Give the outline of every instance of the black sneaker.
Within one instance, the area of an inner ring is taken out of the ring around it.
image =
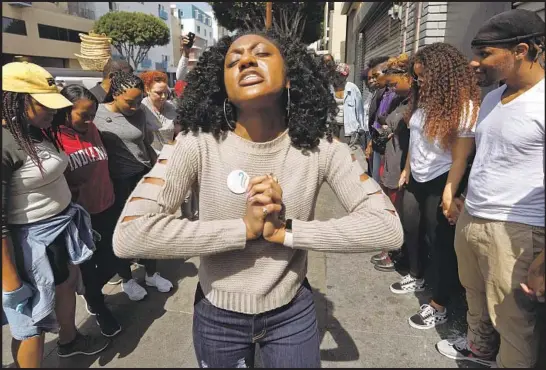
[[[97,354],[101,352],[109,346],[110,341],[103,337],[95,337],[83,335],[77,331],[76,338],[72,342],[62,345],[57,342],[57,353],[59,357],[64,358],[71,357],[77,355],[88,355],[88,356]]]
[[[124,280],[117,274],[116,273],[107,283],[107,284],[112,285],[119,285]]]
[[[398,282],[391,284],[390,289],[392,293],[399,294],[404,294],[424,291],[424,282],[425,284],[424,278],[417,279],[408,274],[405,276]]]
[[[390,272],[395,271],[395,264],[387,254],[387,257],[379,262],[375,263],[374,268],[379,271],[386,272]]]
[[[106,337],[114,337],[122,331],[122,328],[113,315],[107,308],[106,308],[96,315],[96,320],[101,330],[102,335]]]
[[[436,309],[431,305],[427,304],[423,304],[420,308],[419,312],[408,319],[409,324],[414,328],[419,329],[428,329],[433,328],[439,325],[446,323],[448,319],[447,314],[447,308],[442,313]]]

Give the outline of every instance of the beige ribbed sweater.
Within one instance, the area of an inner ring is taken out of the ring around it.
[[[163,259],[199,256],[201,260],[199,271],[199,278],[204,294],[213,305],[223,309],[249,314],[257,314],[283,306],[291,301],[307,273],[307,250],[314,250],[324,252],[361,252],[400,247],[403,241],[402,226],[391,202],[381,191],[377,183],[371,179],[360,182],[361,168],[352,162],[348,146],[344,143],[321,141],[317,149],[305,153],[292,146],[287,132],[272,141],[263,143],[250,142],[230,132],[219,142],[207,133],[179,135],[174,146],[166,145],[159,159],[167,159],[167,164],[157,164],[148,176],[164,178],[166,183],[161,186],[140,182],[131,197],[146,198],[127,203],[114,234],[114,247],[116,255],[123,258],[140,258]],[[246,228],[242,219],[245,213],[246,195],[230,192],[225,179],[235,169],[242,169],[251,177],[272,173],[276,175],[282,188],[287,218],[293,219],[293,249],[261,239],[246,242]],[[325,180],[329,184],[349,214],[343,218],[324,221],[314,221],[314,210],[320,186]],[[196,181],[199,187],[199,221],[180,220],[176,215],[188,191]],[[124,216],[143,216],[137,219],[120,223]]]

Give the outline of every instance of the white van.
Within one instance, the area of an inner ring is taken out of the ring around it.
[[[44,67],[54,78],[57,86],[62,87],[69,85],[76,84],[86,87],[88,89],[94,88],[98,82],[99,84],[102,80],[102,72],[82,70],[63,68]]]

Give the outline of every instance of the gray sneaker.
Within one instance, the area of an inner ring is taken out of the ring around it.
[[[86,355],[88,356],[97,354],[101,352],[108,347],[111,341],[101,336],[99,337],[82,335],[81,333],[77,332],[76,337],[72,342],[62,345],[57,342],[57,353],[59,357],[64,358],[71,357],[77,355]]]
[[[370,262],[373,264],[375,264],[379,263],[388,257],[389,257],[388,251],[386,250],[372,256]]]

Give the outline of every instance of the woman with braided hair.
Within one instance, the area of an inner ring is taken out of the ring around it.
[[[258,342],[265,367],[320,367],[319,339],[313,295],[306,277],[308,251],[337,252],[360,252],[384,248],[398,248],[402,243],[402,229],[394,208],[376,183],[353,163],[348,145],[332,139],[332,127],[335,123],[336,107],[325,68],[298,38],[275,28],[266,32],[253,30],[224,38],[203,53],[197,65],[187,76],[188,85],[178,107],[178,120],[183,128],[173,145],[165,145],[154,168],[137,186],[126,205],[114,234],[114,250],[119,257],[174,258],[200,257],[199,283],[196,289],[194,308],[193,341],[199,367],[253,367],[255,351]],[[337,220],[315,221],[313,216],[320,185],[327,181],[350,215]],[[199,220],[180,219],[175,215],[192,185],[199,185]]]
[[[409,257],[410,273],[389,287],[394,294],[406,294],[424,290],[424,278],[425,262],[428,256],[425,240],[426,237],[432,249],[433,294],[429,304],[422,305],[418,313],[409,318],[409,324],[416,329],[428,329],[447,322],[447,307],[451,295],[458,288],[457,261],[454,249],[454,225],[458,208],[454,200],[466,185],[468,159],[473,150],[474,128],[478,113],[480,100],[480,92],[474,72],[465,56],[453,46],[445,43],[434,43],[418,51],[409,65],[413,80],[406,116],[409,122],[410,136],[406,165],[400,176],[399,186],[405,186],[405,191],[402,203],[402,220]],[[449,219],[443,214],[443,210],[449,210]],[[442,203],[442,195],[449,193],[451,197],[444,197]]]
[[[44,347],[44,332],[59,332],[57,352],[60,357],[67,357],[79,354],[92,355],[103,351],[110,344],[106,339],[85,336],[79,333],[75,325],[75,293],[79,276],[78,265],[91,258],[95,246],[93,240],[89,215],[82,207],[71,203],[71,194],[63,173],[68,163],[68,159],[60,147],[56,130],[48,131],[57,109],[72,106],[71,102],[59,94],[51,75],[40,66],[26,62],[8,63],[2,67],[2,273],[3,309],[13,337],[12,352],[17,367],[41,367]]]
[[[115,197],[114,206],[116,211],[113,219],[117,219],[127,199],[140,179],[150,171],[156,160],[157,154],[151,145],[154,140],[154,131],[158,128],[148,123],[146,115],[142,107],[143,96],[145,89],[143,81],[137,76],[131,73],[120,71],[111,74],[111,85],[103,104],[100,104],[97,110],[94,122],[101,134],[108,156],[108,162],[110,174],[113,184]],[[122,289],[131,300],[138,301],[143,299],[147,294],[146,290],[132,278],[129,260],[118,272],[122,282]],[[161,276],[156,270],[156,260],[144,259],[140,261],[145,267],[146,271],[145,281],[146,285],[155,287],[161,292],[169,292],[173,286],[171,282]]]

